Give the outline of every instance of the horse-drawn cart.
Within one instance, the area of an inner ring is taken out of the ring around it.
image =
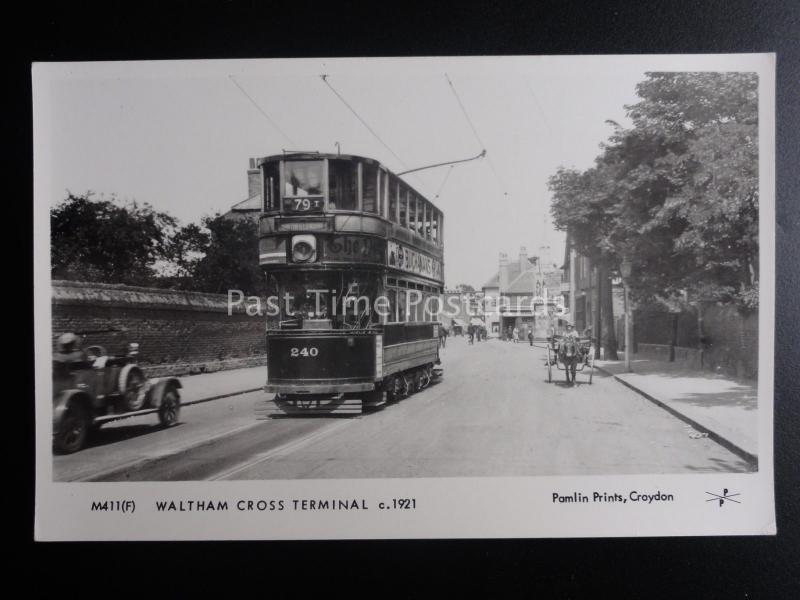
[[[588,367],[588,384],[592,383],[594,364],[594,350],[591,339],[568,336],[554,335],[548,338],[546,366],[547,372],[547,382],[553,382],[553,367],[561,371],[565,371],[567,384],[577,384],[576,375]]]

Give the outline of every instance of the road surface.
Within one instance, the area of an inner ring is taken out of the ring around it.
[[[157,428],[155,417],[118,422],[101,429],[92,447],[75,454],[54,458],[54,480],[150,481],[363,478],[643,474],[750,471],[749,464],[707,438],[692,437],[693,429],[626,387],[596,371],[591,385],[579,374],[577,387],[566,387],[560,370],[554,383],[545,382],[544,349],[496,340],[468,345],[466,338],[450,338],[441,355],[445,374],[440,382],[379,412],[356,417],[255,420],[254,405],[266,396],[259,391],[183,408],[180,426],[165,430]]]

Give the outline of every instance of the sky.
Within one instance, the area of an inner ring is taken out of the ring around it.
[[[463,282],[479,288],[496,272],[500,252],[516,257],[522,245],[532,257],[545,245],[559,265],[564,253],[564,235],[551,228],[547,179],[560,167],[589,168],[612,129],[605,120],[627,123],[624,105],[636,102],[635,85],[659,62],[650,57],[458,57],[454,58],[237,60],[49,64],[34,68],[35,165],[38,201],[55,205],[72,192],[146,202],[179,218],[184,223],[199,221],[202,216],[224,211],[247,197],[247,159],[279,153],[284,149],[335,152],[337,141],[343,153],[374,157],[394,172],[474,156],[485,148],[486,158],[450,167],[432,169],[403,177],[445,213],[445,284],[449,289]],[[378,136],[378,140],[320,78],[321,73]]]

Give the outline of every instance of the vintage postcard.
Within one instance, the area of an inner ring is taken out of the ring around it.
[[[32,65],[35,166],[36,540],[352,539],[771,535],[776,533],[773,488],[773,392],[775,164],[775,55],[729,55],[452,57],[41,63]]]

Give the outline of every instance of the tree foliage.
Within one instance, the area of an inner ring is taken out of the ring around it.
[[[249,294],[263,293],[265,289],[264,278],[258,264],[258,225],[251,220],[230,220],[219,214],[203,217],[200,224],[192,223],[182,226],[168,213],[154,211],[150,205],[93,198],[91,192],[81,196],[71,194],[51,211],[51,257],[53,278],[162,287],[217,293],[224,293],[229,289],[237,289]]]
[[[201,252],[202,256],[190,261],[188,269],[194,289],[216,293],[224,293],[231,289],[237,289],[249,295],[262,294],[266,291],[265,278],[259,266],[258,247],[258,224],[250,220],[232,220],[218,214],[201,220],[205,231],[197,229],[186,234],[192,239],[191,248],[196,252]]]
[[[636,88],[640,101],[625,108],[633,124],[628,129],[615,124],[615,129],[591,168],[584,171],[560,169],[549,179],[553,198],[551,210],[556,228],[568,231],[578,250],[616,269],[624,255],[632,258],[634,269],[630,288],[638,299],[678,298],[687,293],[693,298],[733,302],[746,311],[758,306],[758,206],[757,77],[751,73],[649,73]]]
[[[169,232],[176,224],[176,220],[166,213],[155,211],[150,205],[133,202],[122,203],[115,200],[93,199],[89,192],[82,196],[69,194],[68,198],[51,210],[51,261],[52,277],[57,278],[136,284],[145,284],[155,276],[154,267],[157,261],[168,257]]]

